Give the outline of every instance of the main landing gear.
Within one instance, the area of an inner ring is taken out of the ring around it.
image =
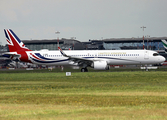
[[[87,68],[83,68],[82,67],[81,72],[88,72],[88,69]]]

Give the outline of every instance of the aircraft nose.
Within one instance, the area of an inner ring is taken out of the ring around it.
[[[159,61],[161,62],[163,62],[167,59],[165,57],[161,56],[160,55]]]
[[[166,58],[162,56],[161,60],[162,58],[162,62],[166,61]]]

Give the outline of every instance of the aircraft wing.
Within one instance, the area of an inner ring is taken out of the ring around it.
[[[75,57],[66,55],[61,49],[59,46],[58,48],[63,56],[66,57],[68,57],[71,62],[70,63],[74,65],[78,65],[81,66],[85,64],[88,66],[92,66],[91,65],[93,61],[94,60],[90,60],[85,58]]]

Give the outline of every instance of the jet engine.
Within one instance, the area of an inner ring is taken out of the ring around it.
[[[92,68],[93,66],[94,70],[109,70],[109,64],[108,66],[106,61],[94,61],[91,66]]]

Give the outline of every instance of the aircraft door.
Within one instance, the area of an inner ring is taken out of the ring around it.
[[[98,53],[96,52],[95,51],[94,58],[98,58]]]
[[[149,51],[144,51],[144,59],[149,59]]]

